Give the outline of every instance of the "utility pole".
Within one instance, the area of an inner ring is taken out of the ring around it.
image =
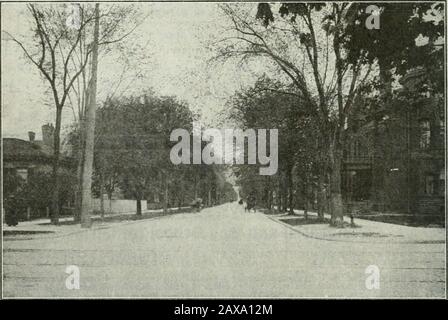
[[[96,114],[96,101],[97,79],[98,57],[99,21],[99,6],[98,2],[95,6],[95,14],[94,37],[92,51],[92,68],[91,79],[89,85],[89,100],[86,108],[85,127],[85,155],[82,185],[81,227],[88,228],[91,226],[91,218],[92,204],[91,191],[93,167],[94,145],[95,118]]]

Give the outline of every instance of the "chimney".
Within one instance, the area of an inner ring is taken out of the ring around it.
[[[29,140],[30,142],[34,142],[35,138],[35,132],[31,131],[28,132]]]
[[[42,126],[42,139],[44,144],[50,147],[54,146],[53,145],[53,134],[54,128],[52,124],[46,124]]]

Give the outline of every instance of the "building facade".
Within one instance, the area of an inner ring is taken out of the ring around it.
[[[51,179],[53,162],[53,135],[54,127],[50,124],[46,124],[42,126],[42,140],[35,140],[36,136],[34,132],[28,132],[29,140],[25,140],[13,138],[3,138],[3,187],[4,199],[7,200],[9,196],[13,195],[19,207],[20,219],[24,220],[41,217],[48,217],[50,205],[49,200],[51,196],[52,183]],[[73,196],[71,180],[74,176],[76,168],[74,159],[69,154],[62,154],[60,161],[60,175],[63,177],[60,192],[62,213],[71,214],[71,208],[73,204]]]
[[[379,118],[374,119],[361,115],[350,123],[346,131],[347,139],[344,155],[344,168],[342,176],[344,198],[349,210],[360,212],[384,212],[405,214],[431,221],[444,221],[445,211],[445,150],[444,101],[443,96],[426,92],[421,93],[423,70],[414,70],[400,80],[403,86],[402,94],[412,93],[413,99],[394,98],[387,107],[383,109]]]

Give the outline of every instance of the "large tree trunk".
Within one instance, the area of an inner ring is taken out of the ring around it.
[[[280,179],[279,183],[277,195],[277,209],[278,213],[281,213],[282,211],[282,198],[281,185],[281,181]]]
[[[141,216],[142,215],[142,211],[141,202],[140,196],[137,197],[136,206],[136,214],[137,216]]]
[[[285,204],[284,189],[284,185],[283,172],[281,171],[280,170],[279,177],[278,196],[279,200],[279,204],[278,209],[279,213],[285,212],[284,211]]]
[[[270,185],[267,186],[266,195],[266,207],[269,212],[271,211],[272,205],[271,192]]]
[[[382,175],[381,162],[380,156],[384,151],[380,149],[379,139],[378,120],[376,115],[374,116],[373,135],[373,146],[372,169],[371,167],[372,173],[372,183],[370,192],[371,202],[372,202],[371,207],[374,210],[380,210],[380,205],[382,202],[381,192],[383,183]]]
[[[104,183],[103,174],[100,174],[100,206],[101,218],[104,218],[105,211],[104,206]]]
[[[306,176],[305,177],[304,181],[303,179],[303,184],[302,188],[304,205],[304,216],[306,220],[308,217],[309,198],[309,194],[308,189],[309,188],[308,184],[308,180]]]
[[[79,115],[79,138],[78,155],[77,172],[77,191],[75,197],[75,212],[74,221],[78,223],[81,222],[81,218],[82,196],[82,184],[84,164],[85,139],[84,134],[85,134],[84,130],[84,115]]]
[[[277,188],[276,197],[276,203],[277,207],[276,208],[276,212],[279,213],[281,212],[281,198],[280,187]]]
[[[383,147],[380,143],[380,134],[378,126],[379,118],[381,118],[381,111],[378,106],[374,104],[374,109],[373,122],[374,126],[373,131],[373,144],[372,171],[372,183],[370,192],[370,196],[372,203],[372,210],[382,210],[384,202],[384,160],[383,156],[384,152]],[[380,92],[383,104],[387,105],[392,90],[390,76],[390,72],[380,63],[380,79],[382,86]]]
[[[93,46],[92,57],[92,76],[89,88],[89,100],[88,107],[86,111],[85,127],[86,131],[85,140],[85,157],[82,182],[82,195],[81,218],[81,227],[91,227],[91,218],[90,216],[92,208],[91,190],[93,169],[94,145],[95,118],[96,114],[96,100],[97,78],[98,56],[99,19],[99,4],[96,4],[95,9],[95,22]]]
[[[338,117],[335,132],[326,131],[330,133],[330,171],[330,201],[331,225],[337,225],[342,224],[343,220],[343,211],[344,213],[341,189],[341,178],[342,156],[342,152],[345,121],[344,100],[343,87],[344,64],[341,52],[341,31],[336,28],[333,40],[336,66],[337,82],[337,95]],[[342,12],[337,12],[337,19],[341,19]]]
[[[284,172],[282,182],[282,198],[283,198],[282,202],[283,206],[282,207],[282,211],[283,213],[287,212],[288,202],[288,195],[287,178]]]
[[[331,164],[330,187],[330,201],[331,221],[331,225],[335,225],[334,226],[342,224],[344,211],[341,190],[341,177],[342,155],[342,149],[339,143],[333,143],[331,150]]]
[[[56,120],[54,134],[54,147],[52,175],[53,182],[52,199],[52,203],[51,220],[52,224],[59,225],[60,205],[59,193],[60,187],[60,177],[59,173],[60,161],[60,134],[62,114],[62,107],[57,106],[56,111]]]
[[[289,214],[294,214],[294,200],[293,185],[292,172],[293,168],[292,167],[288,169],[287,174],[287,190],[288,200]]]
[[[168,189],[168,182],[167,175],[165,174],[163,174],[164,180],[164,197],[163,212],[166,213],[168,212],[168,203],[169,199],[168,198],[169,194]]]
[[[195,171],[194,176],[194,199],[192,200],[196,200],[198,197],[198,190],[197,175]]]
[[[265,188],[266,195],[266,200],[265,204],[268,211],[270,212],[271,210],[272,205],[271,192],[271,185],[270,176],[266,176],[266,190]]]
[[[324,184],[325,178],[323,173],[321,172],[318,177],[317,198],[317,208],[318,218],[323,220],[324,219],[326,203],[326,193]]]
[[[84,162],[84,147],[83,143],[84,142],[80,143],[80,148],[78,152],[77,178],[77,185],[75,197],[75,210],[74,221],[78,223],[79,222],[81,221],[81,217],[82,195],[82,177]]]
[[[109,213],[112,213],[112,192],[110,192],[108,193],[109,207]]]

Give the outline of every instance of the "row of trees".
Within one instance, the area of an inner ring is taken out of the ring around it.
[[[258,201],[270,211],[276,205],[278,209],[283,212],[289,210],[292,214],[294,207],[301,206],[307,211],[317,192],[324,192],[323,167],[324,163],[321,159],[321,150],[319,150],[319,137],[317,133],[317,127],[312,118],[298,106],[298,103],[306,103],[295,94],[291,94],[291,88],[283,85],[277,81],[263,77],[256,82],[254,86],[237,93],[229,102],[230,118],[244,129],[251,128],[275,128],[279,129],[278,151],[279,165],[277,174],[270,176],[259,176],[258,168],[246,165],[236,166],[235,172],[243,199],[255,193]],[[318,210],[319,216],[323,214],[324,210]],[[325,193],[319,196],[326,197]],[[323,185],[318,189],[319,183]]]
[[[276,77],[275,81],[261,82],[237,96],[231,104],[240,111],[238,120],[245,126],[279,127],[283,132],[279,140],[286,140],[280,148],[279,163],[281,168],[274,184],[278,187],[281,206],[291,201],[296,190],[292,187],[291,177],[294,170],[300,172],[300,191],[306,200],[311,185],[317,188],[319,209],[325,207],[324,195],[328,194],[329,209],[333,224],[338,224],[342,220],[343,212],[341,177],[343,150],[347,140],[345,128],[354,116],[353,107],[367,96],[381,102],[371,106],[387,106],[391,94],[394,77],[402,75],[413,67],[424,66],[432,78],[427,81],[433,89],[441,91],[441,69],[433,73],[434,62],[442,53],[436,42],[443,36],[443,5],[430,3],[394,4],[378,4],[376,13],[380,23],[379,29],[368,29],[365,23],[370,14],[366,7],[372,4],[352,3],[287,3],[270,5],[261,3],[254,14],[253,7],[229,4],[221,6],[232,27],[217,44],[218,58],[226,60],[236,58],[263,65]],[[416,40],[421,36],[427,42],[417,46]],[[270,186],[266,192],[265,199],[269,199]],[[371,110],[372,114],[379,114],[378,110]],[[374,116],[375,121],[381,121],[379,117]]]
[[[173,165],[170,159],[170,149],[176,142],[170,141],[170,134],[174,129],[183,128],[192,132],[192,125],[195,117],[186,104],[173,97],[159,97],[150,92],[142,96],[108,99],[102,108],[98,109],[95,130],[94,183],[95,193],[102,198],[105,193],[111,198],[113,191],[119,191],[126,198],[137,200],[137,215],[142,214],[141,200],[147,199],[150,203],[154,201],[154,197],[162,200],[164,211],[171,207],[180,207],[190,204],[194,199],[201,198],[206,204],[211,205],[235,199],[235,192],[229,183],[225,179],[223,168],[206,165]]]
[[[73,146],[76,165],[75,220],[83,222],[81,217],[87,217],[91,209],[90,198],[93,177],[93,190],[102,198],[105,192],[111,197],[113,191],[118,188],[127,197],[140,200],[158,192],[162,194],[165,209],[176,200],[180,205],[196,197],[204,198],[210,204],[234,197],[232,187],[225,181],[222,170],[215,167],[195,166],[186,169],[170,165],[167,139],[173,128],[189,128],[192,124],[192,116],[186,105],[178,102],[172,97],[158,98],[151,94],[133,98],[123,98],[118,87],[124,86],[127,78],[128,86],[121,91],[126,91],[134,80],[142,76],[140,62],[146,63],[145,49],[138,43],[124,43],[131,38],[134,42],[133,31],[146,19],[137,6],[121,4],[102,5],[96,4],[60,4],[48,5],[30,4],[26,7],[33,38],[7,33],[5,39],[15,42],[22,50],[26,59],[36,68],[49,87],[56,111],[53,151],[52,183],[45,188],[51,196],[51,219],[54,224],[58,223],[61,206],[62,191],[61,168],[61,132],[63,109],[72,108],[75,121],[68,138],[68,143]],[[123,70],[120,75],[116,75],[117,83],[108,83],[102,91],[103,102],[96,102],[97,81],[109,81],[96,72],[102,60],[112,56],[121,60]],[[104,105],[99,112],[94,112],[98,105]],[[137,213],[141,214],[141,206],[138,200]],[[48,201],[48,197],[42,197],[42,201]],[[94,117],[98,116],[97,125]]]
[[[108,211],[107,201],[115,197],[137,200],[136,214],[141,215],[146,208],[142,208],[142,200],[146,200],[152,209],[163,208],[164,212],[172,208],[189,206],[200,197],[204,205],[210,206],[236,200],[236,193],[230,183],[225,180],[227,168],[211,165],[173,165],[170,159],[171,148],[176,142],[170,141],[170,134],[173,129],[182,128],[192,131],[193,121],[196,117],[185,103],[179,101],[174,97],[158,97],[152,91],[140,96],[132,97],[109,98],[96,112],[96,118],[94,148],[94,169],[92,173],[92,193],[94,197],[101,199],[101,215]],[[14,170],[7,170],[4,179],[5,199],[15,199],[14,203],[8,203],[23,218],[30,207],[33,217],[44,217],[47,213],[46,209],[52,201],[52,172],[38,171],[29,171],[26,181],[17,175]],[[71,170],[67,168],[59,171],[59,177],[63,182],[58,189],[61,209],[66,209],[61,204],[74,204],[79,196],[78,178],[76,174],[76,163],[72,163]],[[74,155],[79,155],[81,131],[75,123],[67,138],[68,142],[72,147]],[[192,136],[190,140],[197,139]]]
[[[86,177],[91,177],[92,142],[86,153],[86,136],[93,136],[94,120],[91,113],[87,117],[87,109],[93,110],[94,117],[96,106],[96,92],[98,57],[113,52],[120,54],[126,51],[126,47],[121,45],[126,38],[134,31],[145,18],[136,7],[118,4],[109,5],[101,12],[98,4],[58,4],[50,5],[28,4],[27,9],[32,38],[27,35],[21,36],[4,31],[6,35],[5,39],[15,42],[22,50],[26,59],[38,70],[44,81],[48,84],[55,108],[55,124],[53,150],[51,221],[57,225],[61,208],[60,204],[61,176],[60,172],[61,152],[61,131],[63,110],[68,107],[72,109],[79,129],[78,156],[78,194],[90,194],[90,182]],[[82,204],[82,197],[78,196],[76,210],[76,219],[80,220]],[[114,87],[120,85],[124,74],[123,72],[118,82]],[[84,210],[89,210],[88,203],[84,202]]]

